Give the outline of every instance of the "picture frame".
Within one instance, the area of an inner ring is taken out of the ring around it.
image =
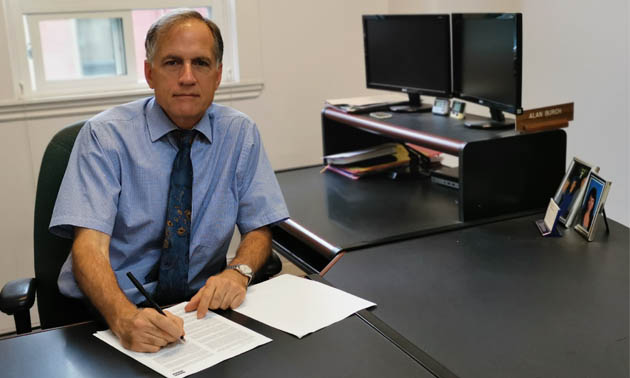
[[[596,173],[591,172],[588,179],[583,198],[581,201],[580,209],[578,213],[577,223],[574,228],[589,241],[593,240],[599,217],[603,210],[606,199],[612,182],[607,181]]]
[[[559,221],[565,228],[569,228],[573,223],[580,207],[581,201],[584,194],[587,180],[590,173],[593,172],[598,173],[600,168],[574,157],[571,162],[553,198],[560,208]]]

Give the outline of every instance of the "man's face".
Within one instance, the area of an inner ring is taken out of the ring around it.
[[[145,77],[150,87],[154,89],[157,102],[176,125],[181,128],[190,129],[199,121],[213,101],[214,94],[220,83],[222,72],[222,64],[218,66],[213,53],[214,41],[212,34],[206,24],[198,20],[193,19],[184,21],[171,27],[165,34],[159,36],[157,50],[151,63],[145,62]]]

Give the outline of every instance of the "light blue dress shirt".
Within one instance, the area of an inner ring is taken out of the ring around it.
[[[93,229],[110,235],[110,261],[120,287],[133,303],[145,300],[125,275],[129,270],[141,281],[149,292],[155,291],[156,282],[145,282],[145,278],[159,260],[163,241],[171,169],[177,150],[177,144],[169,132],[177,129],[152,97],[113,108],[98,115],[86,122],[77,137],[57,199],[50,224],[50,231],[62,237],[73,238],[73,226]],[[235,224],[241,234],[287,219],[289,215],[279,186],[265,152],[255,123],[244,114],[228,107],[212,104],[195,128],[199,133],[192,144],[191,157],[193,165],[192,224],[188,279],[191,288],[196,291],[223,265]],[[71,254],[62,267],[58,281],[60,291],[67,296],[83,297],[72,273]]]

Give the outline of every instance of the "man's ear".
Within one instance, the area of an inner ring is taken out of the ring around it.
[[[144,62],[144,72],[146,81],[151,89],[155,89],[154,88],[152,84],[152,68],[151,63],[149,63],[146,59]]]

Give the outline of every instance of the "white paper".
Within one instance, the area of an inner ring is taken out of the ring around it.
[[[409,97],[405,94],[399,93],[387,93],[384,94],[369,96],[347,98],[335,99],[330,99],[325,101],[329,104],[339,106],[339,105],[358,106],[363,106],[372,104],[391,103],[407,101]]]
[[[375,305],[375,304],[327,285],[307,279],[285,274],[250,287],[243,303],[236,311],[270,326],[294,335],[299,338],[335,323],[361,310]]]
[[[323,156],[327,164],[348,164],[364,160],[394,154],[397,150],[397,143],[388,143],[369,148]]]
[[[441,164],[444,166],[451,168],[457,168],[459,165],[459,157],[454,155],[451,155],[446,153],[442,153],[441,155],[442,157]]]
[[[559,209],[559,207],[551,197],[544,219],[545,228],[547,226],[547,230],[551,231],[553,228]]]
[[[185,313],[184,308],[187,303],[181,303],[168,309],[172,313],[183,318],[186,343],[173,343],[156,353],[141,353],[128,350],[121,345],[119,340],[110,330],[96,332],[94,336],[166,377],[185,377],[264,344],[272,340],[210,311],[203,319],[197,319],[196,311]]]

